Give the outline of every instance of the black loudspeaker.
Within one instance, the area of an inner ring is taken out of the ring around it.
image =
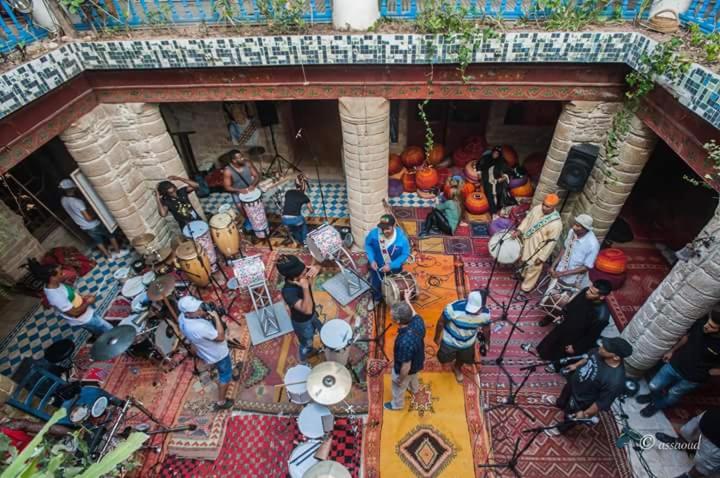
[[[599,154],[599,147],[589,144],[582,144],[571,147],[557,182],[557,185],[561,188],[571,192],[578,192],[582,190],[590,175]]]
[[[255,103],[260,124],[264,127],[278,124],[279,120],[276,108],[273,102],[267,101],[257,102]]]

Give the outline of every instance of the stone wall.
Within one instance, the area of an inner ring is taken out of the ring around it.
[[[553,130],[556,124],[542,125],[506,125],[505,120],[508,108],[512,102],[506,101],[492,101],[490,106],[485,136],[487,141],[490,146],[505,144],[512,145],[522,162],[530,153],[547,151],[553,137]]]
[[[388,169],[387,164],[389,152],[389,102],[383,98],[366,98],[347,97],[338,99],[343,139],[343,157],[347,188],[352,233],[356,244],[363,244],[367,233],[376,225],[379,218],[384,212],[383,200],[387,198],[388,186]]]
[[[38,258],[43,254],[44,250],[36,239],[25,226],[21,217],[9,208],[4,202],[0,200],[0,283],[11,286],[26,274],[26,270],[19,267],[29,258]]]

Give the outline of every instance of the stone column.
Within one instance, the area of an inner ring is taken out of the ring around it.
[[[182,163],[162,122],[157,105],[135,104],[120,105],[100,105],[71,125],[61,136],[68,150],[115,218],[122,230],[130,240],[141,234],[149,232],[155,234],[158,245],[166,245],[169,241],[174,225],[172,218],[161,218],[158,213],[153,191],[157,181],[171,175],[182,175],[184,170]]]
[[[600,155],[588,181],[576,200],[573,215],[584,213],[592,215],[594,222],[594,232],[601,242],[616,219],[654,149],[658,138],[637,116],[633,115],[630,121],[629,130],[625,137],[618,140],[617,148],[618,156],[611,162],[606,158],[605,145],[601,148]]]
[[[379,218],[384,212],[383,199],[387,199],[388,187],[388,171],[387,164],[389,152],[389,101],[383,98],[368,98],[344,97],[339,99],[339,108],[343,139],[343,159],[347,185],[348,203],[352,233],[356,244],[362,245],[368,232],[376,225]]]
[[[533,205],[539,204],[544,196],[549,193],[558,191],[557,181],[560,175],[563,165],[572,146],[584,143],[594,144],[598,146],[602,145],[605,141],[612,122],[612,116],[619,107],[620,103],[573,101],[563,105],[563,110],[558,120],[533,200]],[[564,209],[565,217],[574,209],[574,204],[578,195],[573,193],[569,198]],[[561,196],[567,193],[561,192]]]
[[[629,341],[633,346],[633,355],[626,360],[626,367],[631,374],[638,375],[654,366],[669,349],[683,336],[696,320],[704,316],[720,299],[720,206],[694,242],[696,254],[687,261],[679,261],[643,305],[622,333],[622,337]]]
[[[39,258],[44,252],[41,245],[25,226],[22,218],[7,206],[4,202],[0,200],[0,282],[11,287],[26,274],[26,270],[19,267],[29,258]]]

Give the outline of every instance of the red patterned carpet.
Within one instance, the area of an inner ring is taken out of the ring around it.
[[[612,292],[608,299],[608,304],[618,329],[622,331],[649,296],[668,274],[671,268],[658,249],[650,243],[631,243],[616,246],[624,251],[628,258],[627,269],[627,278],[622,288]]]

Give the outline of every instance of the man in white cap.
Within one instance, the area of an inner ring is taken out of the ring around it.
[[[454,361],[453,369],[458,382],[463,383],[462,368],[464,364],[473,364],[475,360],[475,346],[479,329],[490,323],[490,312],[485,306],[482,293],[478,291],[472,291],[467,299],[457,300],[446,306],[436,325],[435,342],[439,348],[437,355],[439,362],[444,364]]]
[[[94,245],[107,257],[117,258],[126,256],[130,251],[120,249],[117,239],[113,236],[97,218],[92,215],[88,208],[86,203],[79,197],[79,193],[76,184],[70,179],[64,179],[58,184],[64,195],[61,201],[62,206],[70,217],[91,239]],[[109,241],[112,254],[104,243]]]
[[[588,272],[594,265],[601,245],[593,232],[593,218],[587,214],[581,214],[576,217],[566,237],[563,249],[554,262],[549,274],[551,278],[547,291],[541,300],[539,306],[549,314],[539,324],[548,326],[552,321],[558,319],[557,314],[579,290],[590,286]]]
[[[233,365],[226,338],[225,327],[217,313],[203,306],[203,301],[189,295],[181,298],[178,302],[178,307],[181,313],[179,317],[179,325],[182,332],[192,345],[192,351],[211,368],[217,369],[218,377],[218,394],[214,409],[216,411],[230,409],[235,401],[226,397],[230,382],[233,378]]]

